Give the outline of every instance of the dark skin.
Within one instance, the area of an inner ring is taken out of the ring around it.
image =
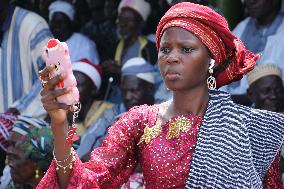
[[[89,0],[88,2],[90,9],[92,13],[92,19],[93,23],[98,24],[102,23],[104,20],[104,1],[94,0]]]
[[[118,29],[120,34],[125,40],[125,47],[129,47],[131,45],[136,41],[138,36],[141,31],[143,24],[143,20],[139,13],[138,14],[135,10],[125,7],[127,8],[123,8],[118,16]]]
[[[251,100],[255,104],[255,108],[277,112],[283,111],[283,105],[282,100],[283,92],[282,94],[283,88],[282,79],[279,77],[274,75],[271,75],[260,78],[251,84],[247,91],[247,93]]]
[[[246,5],[246,10],[248,14],[252,17],[256,19],[259,25],[266,25],[272,23],[272,22],[275,18],[279,12],[281,7],[281,0],[247,0],[245,1]]]
[[[50,29],[54,37],[55,38],[59,39],[61,41],[66,41],[71,37],[73,33],[72,24],[71,20],[64,14],[60,12],[55,12],[52,17],[49,24],[50,25]]]
[[[161,72],[162,75],[168,88],[173,91],[173,102],[167,107],[165,107],[167,112],[171,115],[189,114],[190,113],[196,115],[204,115],[208,102],[209,97],[206,79],[207,79],[210,57],[207,49],[201,41],[189,32],[180,28],[174,27],[166,30],[163,35],[160,43],[159,56],[158,60]],[[48,79],[49,74],[55,69],[54,66],[47,66],[40,74],[41,78],[48,81],[41,93],[43,106],[49,114],[51,118],[51,126],[54,138],[54,145],[55,155],[57,159],[65,159],[70,154],[71,148],[64,145],[68,126],[66,112],[69,108],[69,106],[55,101],[55,98],[70,92],[70,88],[60,89],[55,89],[55,86],[67,76],[63,73],[49,80]],[[65,174],[61,168],[57,173],[58,182],[60,188],[67,188],[68,182],[69,182],[72,170],[68,169]],[[70,163],[69,160],[66,164]]]
[[[10,137],[9,135],[7,153],[9,161],[9,165],[11,169],[11,175],[12,179],[15,183],[28,186],[34,188],[36,187],[43,175],[39,170],[39,178],[35,178],[35,173],[36,169],[40,170],[39,168],[36,164],[36,163],[29,159],[24,156],[23,148],[22,150],[21,148],[21,144],[25,142],[26,142],[25,136],[24,136],[12,131]]]
[[[168,111],[169,116],[184,114],[203,115],[207,106],[208,100],[209,98],[206,80],[208,76],[208,70],[210,59],[209,52],[203,43],[191,33],[183,29],[176,27],[171,27],[165,31],[161,39],[158,57],[158,61],[161,73],[165,83],[169,90],[173,91],[173,103],[169,106]]]
[[[133,107],[145,104],[149,105],[154,104],[154,85],[141,79],[137,77],[132,75],[127,75],[129,76],[123,76],[121,82],[121,86],[123,101],[127,109],[128,110]]]
[[[105,19],[110,20],[116,21],[115,20],[117,17],[117,13],[118,15],[117,9],[119,2],[120,1],[114,0],[106,0],[104,6],[104,13]]]
[[[55,0],[39,0],[39,14],[43,17],[48,21],[49,18],[48,17],[49,12],[48,9],[49,5]]]
[[[143,20],[141,16],[135,11],[129,8],[122,8],[121,12],[118,17],[118,30],[120,34],[125,41],[124,40],[124,45],[122,53],[122,57],[124,53],[125,54],[128,48],[135,43],[142,29],[143,25]],[[118,79],[120,76],[120,72],[121,68],[120,65],[116,64],[114,60],[107,60],[102,63],[102,66],[105,72],[108,73],[114,74],[118,74]]]

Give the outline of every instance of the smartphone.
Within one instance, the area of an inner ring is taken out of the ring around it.
[[[58,40],[53,38],[48,41],[46,45],[43,49],[42,52],[42,56],[45,61],[47,67],[48,66],[54,64],[55,68],[54,72],[51,73],[50,78],[52,78],[59,74],[63,73],[64,72],[65,73],[67,77],[58,84],[55,88],[58,89],[62,89],[67,87],[71,87],[72,89],[70,93],[57,97],[57,101],[61,103],[64,103],[68,105],[73,105],[79,102],[79,92],[77,86],[77,82],[74,75],[73,76],[72,65],[70,58],[67,44]]]

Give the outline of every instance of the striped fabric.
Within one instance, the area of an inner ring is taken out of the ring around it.
[[[229,94],[218,91],[210,91],[210,96],[209,105],[202,125],[199,132],[196,150],[191,164],[189,176],[185,188],[190,189],[195,188],[208,188],[221,189],[225,188],[242,189],[259,189],[263,188],[262,183],[263,178],[269,166],[273,161],[283,142],[284,128],[284,116],[276,113],[253,109],[235,104],[230,99]]]
[[[0,51],[0,112],[4,112],[17,100],[18,100],[29,92],[34,83],[38,77],[38,71],[44,67],[44,63],[41,57],[41,50],[51,36],[48,26],[44,19],[34,13],[18,7],[16,7],[10,23],[10,27],[4,33]]]
[[[0,148],[1,148],[5,151],[6,151],[7,145],[7,140],[9,136],[9,132],[13,129],[13,125],[14,123],[17,119],[17,117],[13,115],[9,114],[0,114]]]

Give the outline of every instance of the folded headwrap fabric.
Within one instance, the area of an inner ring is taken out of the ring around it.
[[[13,128],[14,123],[17,119],[17,117],[11,114],[10,114],[4,113],[6,114],[0,114],[0,146],[5,152],[8,144],[7,141],[10,132]]]
[[[261,64],[257,66],[256,67],[256,68],[248,74],[247,81],[248,79],[248,84],[250,85],[257,80],[261,78],[266,76],[273,75],[277,76],[282,79],[282,72],[280,68],[277,65],[273,64]]]
[[[144,21],[146,21],[151,11],[151,7],[149,3],[144,0],[122,0],[119,5],[118,10],[119,14],[121,11],[121,9],[127,7],[132,9],[136,11],[142,17]]]
[[[73,63],[72,66],[73,71],[77,71],[81,72],[86,75],[92,80],[94,84],[97,88],[97,90],[99,90],[101,85],[102,79],[102,70],[100,66],[93,64],[89,62],[87,62],[83,60],[81,60],[81,61]]]
[[[155,83],[155,70],[154,66],[141,57],[134,57],[136,58],[132,58],[127,61],[126,61],[121,70],[122,74],[122,76],[130,75],[134,75],[139,78],[153,84]]]
[[[158,25],[156,33],[157,38],[156,45],[159,50],[160,41],[163,34],[166,29],[172,27],[180,27],[192,33],[209,49],[211,56],[216,62],[217,66],[223,65],[223,69],[217,73],[216,77],[217,87],[219,87],[241,79],[243,76],[254,68],[256,60],[260,57],[260,55],[256,55],[246,49],[244,45],[229,29],[226,19],[210,8],[208,7],[188,2],[182,2],[184,3],[179,3],[171,7],[161,19]]]
[[[49,19],[50,21],[52,17],[55,12],[59,12],[63,13],[68,16],[68,19],[69,17],[72,22],[74,20],[75,10],[72,4],[69,3],[65,1],[56,1],[52,3],[51,3],[48,9],[49,9]]]
[[[23,150],[25,158],[31,159],[33,161],[38,165],[42,171],[46,171],[52,159],[53,141],[52,133],[51,129],[45,121],[25,116],[19,116],[17,121],[14,125],[14,127],[12,131],[17,133],[23,136],[24,137],[18,140],[22,140],[22,142],[20,148]]]

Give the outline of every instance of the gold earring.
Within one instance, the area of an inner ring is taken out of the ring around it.
[[[36,169],[35,172],[35,178],[38,179],[39,177],[39,169]]]

